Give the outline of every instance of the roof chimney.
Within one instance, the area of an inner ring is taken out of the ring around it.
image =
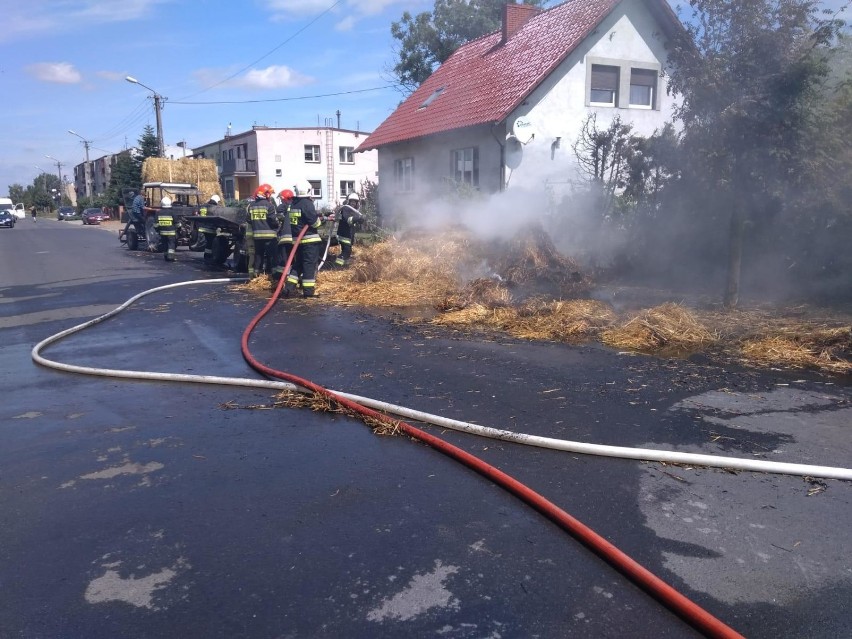
[[[528,19],[540,11],[538,8],[532,5],[508,3],[503,6],[502,27],[502,41],[505,42],[518,31],[519,31]]]

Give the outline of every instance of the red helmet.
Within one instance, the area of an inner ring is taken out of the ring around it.
[[[260,197],[265,198],[269,197],[275,192],[272,186],[268,184],[262,184],[258,186],[254,194],[255,199],[256,198]]]
[[[292,190],[288,189],[284,189],[277,194],[281,199],[286,200],[291,200],[295,198],[295,195]]]

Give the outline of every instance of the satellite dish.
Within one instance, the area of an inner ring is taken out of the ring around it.
[[[525,145],[535,137],[535,129],[531,120],[525,116],[521,116],[515,120],[512,126],[511,133],[520,143]]]
[[[507,139],[505,150],[505,163],[507,168],[514,170],[520,166],[523,156],[523,147],[520,141],[511,134]]]

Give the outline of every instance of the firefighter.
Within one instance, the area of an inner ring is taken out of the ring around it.
[[[203,242],[203,258],[205,263],[212,263],[213,253],[212,254],[214,240],[217,233],[217,228],[215,222],[205,220],[197,223],[197,228]],[[218,194],[213,194],[209,200],[199,208],[198,215],[202,217],[212,217],[216,216],[215,208],[219,206],[221,199]]]
[[[367,218],[359,212],[360,204],[360,198],[357,193],[353,192],[347,196],[346,201],[340,208],[338,212],[338,225],[337,236],[341,251],[334,263],[336,267],[346,267],[350,261],[352,256],[352,248],[355,241],[355,225],[362,223]]]
[[[275,264],[273,271],[273,279],[277,282],[282,276],[293,245],[293,239],[290,222],[290,208],[294,195],[293,191],[289,189],[284,189],[278,194],[280,203],[277,209],[277,215],[279,222]]]
[[[173,203],[167,195],[161,199],[161,207],[158,213],[157,221],[158,231],[161,238],[161,245],[164,251],[164,259],[167,261],[176,261],[176,245],[177,235],[171,208]]]
[[[271,199],[274,194],[273,188],[268,184],[261,184],[254,193],[254,201],[249,204],[247,210],[247,219],[246,238],[249,250],[249,260],[248,269],[250,278],[256,277],[263,272],[263,264],[268,245],[276,239],[276,230],[279,225],[276,216],[276,209]]]
[[[315,297],[316,276],[320,255],[321,239],[317,231],[321,226],[323,221],[317,212],[311,199],[312,188],[308,182],[296,184],[294,191],[295,198],[290,208],[290,217],[291,231],[294,242],[303,227],[307,227],[305,234],[296,248],[296,255],[290,272],[287,276],[286,286],[283,293],[285,297],[293,295],[300,281],[304,298]]]

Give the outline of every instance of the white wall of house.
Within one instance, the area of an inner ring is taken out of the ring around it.
[[[519,166],[505,171],[506,188],[539,191],[546,189],[555,195],[568,190],[577,177],[577,164],[573,149],[585,118],[591,113],[597,114],[597,128],[606,128],[616,116],[633,124],[635,133],[649,135],[671,120],[674,101],[665,90],[665,78],[658,78],[653,109],[629,107],[629,70],[634,67],[659,70],[665,68],[666,54],[663,42],[657,34],[662,30],[641,0],[627,0],[619,5],[584,42],[580,44],[504,123],[496,127],[480,126],[382,147],[379,151],[379,171],[382,177],[379,199],[380,210],[386,218],[409,215],[418,210],[417,202],[429,197],[434,188],[441,188],[441,181],[450,175],[451,150],[466,147],[477,147],[479,152],[479,190],[486,194],[500,191],[501,169],[500,148],[494,136],[505,142],[508,130],[517,118],[523,116],[531,121],[536,132],[534,139],[520,147]],[[618,105],[613,107],[589,106],[590,73],[592,64],[618,65],[622,70]],[[397,183],[394,164],[402,158],[413,158],[415,167],[412,191],[407,191]]]
[[[268,183],[278,192],[286,188],[292,189],[296,183],[304,180],[318,182],[320,197],[315,201],[318,207],[333,207],[342,201],[341,188],[359,190],[364,181],[376,182],[378,178],[378,151],[354,154],[354,149],[367,137],[368,133],[332,128],[279,128],[255,127],[254,130],[227,137],[220,141],[197,147],[196,152],[216,160],[224,192],[246,199],[259,184]],[[239,178],[221,174],[226,159],[251,160],[250,167],[255,174]],[[352,149],[353,153],[344,153],[341,161],[341,147]]]
[[[566,58],[560,66],[506,121],[510,127],[517,117],[524,116],[532,122],[536,132],[535,138],[523,147],[521,165],[511,173],[510,188],[540,189],[548,185],[556,192],[567,190],[576,176],[576,159],[572,148],[579,136],[584,119],[591,113],[596,114],[597,128],[607,128],[616,116],[633,124],[635,133],[649,136],[672,120],[672,111],[675,101],[666,91],[664,78],[658,78],[654,109],[629,107],[629,70],[634,67],[665,69],[666,53],[658,25],[641,0],[632,0],[622,3],[606,18],[595,32]],[[618,105],[611,107],[589,105],[589,83],[592,64],[618,65],[622,69]]]

